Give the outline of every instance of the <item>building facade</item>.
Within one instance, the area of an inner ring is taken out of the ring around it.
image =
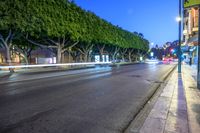
[[[184,16],[183,14],[184,19],[183,24],[183,45],[189,47],[188,51],[184,52],[185,59],[192,64],[197,64],[197,50],[198,40],[199,20],[199,6],[198,4],[196,5],[186,5],[184,9]]]
[[[199,22],[198,18],[199,14],[198,7],[199,9],[198,5],[197,7],[186,8],[184,11],[184,28],[183,32],[184,38],[185,43],[190,46],[196,46],[198,43],[198,22],[199,24],[198,20]]]

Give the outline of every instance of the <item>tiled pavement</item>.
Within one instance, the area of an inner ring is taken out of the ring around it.
[[[196,83],[195,79],[192,75],[196,72],[193,67],[190,67],[186,65],[182,65],[182,73],[178,75],[177,71],[174,72],[166,86],[156,102],[153,108],[145,121],[141,129],[140,128],[140,133],[200,133],[200,92],[196,87]]]

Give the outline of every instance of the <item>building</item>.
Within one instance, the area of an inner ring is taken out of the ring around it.
[[[184,53],[183,53],[186,60],[188,60],[195,64],[197,63],[197,50],[198,40],[199,20],[199,7],[200,1],[198,0],[187,0],[189,1],[185,1],[184,9],[184,13],[183,18],[184,16],[183,27],[183,42],[184,40],[183,46],[189,47],[188,51],[184,51]]]
[[[10,51],[11,57],[11,61],[13,65],[25,64],[29,63],[27,64],[51,64],[56,63],[56,58],[54,54],[52,54],[52,52],[47,49],[38,49],[31,51],[31,54],[27,57],[26,58],[23,54],[16,51],[12,49]],[[4,49],[0,48],[0,65],[7,65],[6,60],[6,53]]]
[[[23,57],[22,55],[19,55],[21,54],[17,52],[13,52],[12,49],[10,53],[11,55],[11,62],[14,64],[19,64],[20,63],[20,59],[21,61]],[[0,48],[0,65],[6,65],[6,58],[5,57],[6,53],[4,49]]]

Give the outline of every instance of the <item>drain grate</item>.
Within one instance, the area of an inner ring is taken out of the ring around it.
[[[165,83],[162,81],[154,81],[154,83]]]
[[[193,89],[197,89],[197,88],[193,86],[189,86],[188,88]]]
[[[146,81],[153,83],[165,83],[162,81],[156,81],[147,79]]]

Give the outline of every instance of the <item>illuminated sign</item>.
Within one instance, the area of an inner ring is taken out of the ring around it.
[[[150,56],[153,57],[154,55],[153,51],[152,53],[151,51]]]
[[[184,0],[184,7],[186,8],[200,5],[200,0]]]

